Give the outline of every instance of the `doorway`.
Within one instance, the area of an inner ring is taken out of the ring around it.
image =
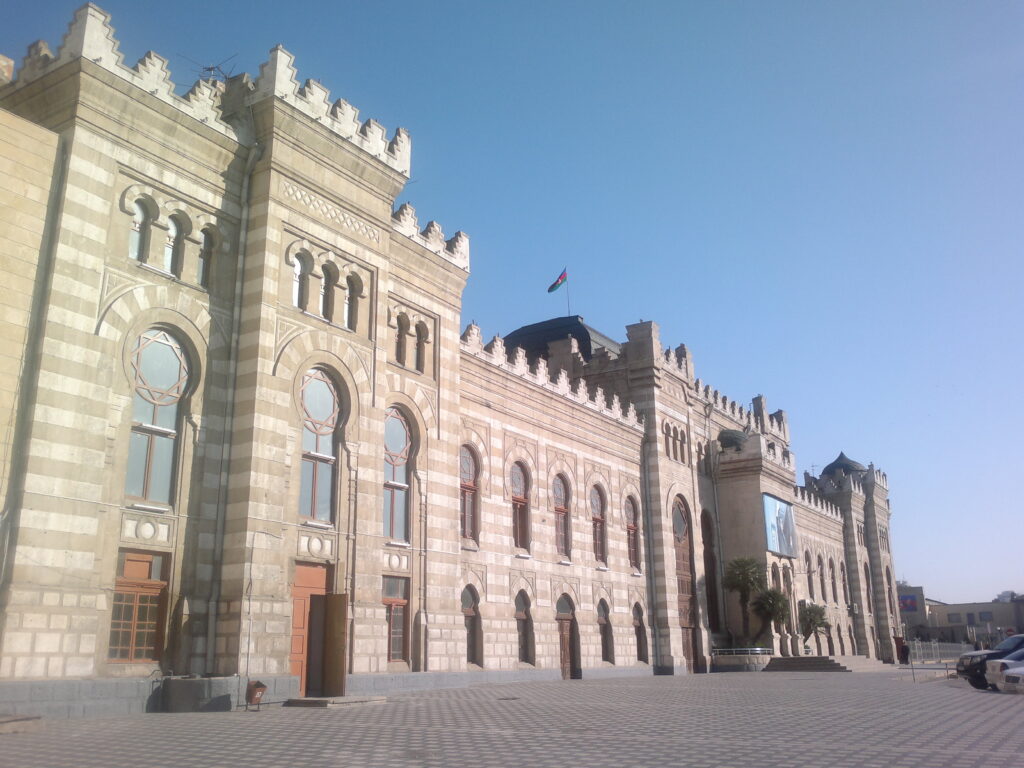
[[[329,570],[327,566],[298,563],[296,567],[292,590],[292,631],[290,655],[290,673],[299,678],[299,696],[322,696],[324,654],[324,637],[326,610],[326,598],[329,580]]]
[[[558,629],[561,675],[563,679],[582,679],[582,672],[580,658],[580,647],[578,625],[573,602],[568,595],[564,594],[558,600],[556,606],[556,620]]]
[[[696,612],[697,598],[695,591],[695,580],[693,570],[693,551],[689,509],[682,497],[678,497],[674,500],[672,513],[674,548],[676,567],[678,621],[681,629],[682,655],[686,659],[687,670],[691,672],[695,671],[695,659],[697,620]]]

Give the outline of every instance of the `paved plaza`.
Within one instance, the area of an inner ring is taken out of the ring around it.
[[[893,673],[746,673],[475,686],[465,689],[393,696],[384,702],[329,709],[270,708],[258,713],[158,714],[46,723],[36,732],[0,736],[0,766],[15,768],[113,768],[239,766],[431,766],[457,768],[474,766],[589,767],[674,766],[908,768],[1023,766],[1024,696],[974,691],[958,680],[910,683]]]

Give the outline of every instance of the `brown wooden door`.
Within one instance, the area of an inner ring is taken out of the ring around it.
[[[694,635],[696,628],[696,607],[697,603],[693,570],[692,534],[687,510],[679,498],[673,505],[673,537],[676,566],[678,622],[681,628],[682,653],[691,672],[694,668]]]
[[[559,646],[560,654],[560,662],[562,679],[566,680],[571,679],[573,670],[572,647],[572,634],[571,629],[572,621],[570,617],[563,619],[558,619]]]
[[[314,609],[314,602],[322,608],[322,601],[317,602],[315,598],[327,594],[328,572],[327,566],[297,564],[292,590],[293,607],[292,616],[292,633],[290,655],[290,672],[299,678],[300,696],[319,694],[322,674],[323,630],[322,616]]]

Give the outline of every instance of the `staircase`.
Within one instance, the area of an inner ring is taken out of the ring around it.
[[[821,656],[782,657],[777,656],[772,658],[762,671],[769,672],[876,672],[891,671],[893,667],[877,660],[861,656],[841,656],[837,657]]]

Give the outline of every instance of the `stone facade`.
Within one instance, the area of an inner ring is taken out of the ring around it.
[[[712,649],[740,633],[739,606],[721,587],[725,562],[743,555],[763,561],[766,579],[790,592],[793,616],[771,634],[776,653],[800,653],[795,626],[798,600],[825,604],[833,627],[819,651],[893,658],[895,620],[886,477],[878,470],[842,460],[797,486],[785,412],[769,412],[762,396],[745,408],[697,379],[686,348],[663,349],[656,323],[632,324],[618,343],[571,317],[536,324],[484,343],[479,327],[461,328],[461,298],[469,273],[469,238],[460,231],[448,239],[435,221],[421,227],[411,206],[394,207],[410,173],[411,139],[401,128],[392,135],[311,80],[300,86],[290,53],[275,47],[255,79],[203,80],[179,97],[162,58],[150,52],[132,68],[124,64],[107,14],[92,4],[80,8],[56,54],[35,43],[10,83],[0,86],[0,163],[18,184],[3,193],[0,221],[8,288],[3,300],[3,489],[0,681],[129,678],[181,674],[293,680],[308,693],[332,693],[347,670],[350,690],[421,687],[483,679],[707,670]],[[767,505],[792,515],[786,547],[767,541]]]

